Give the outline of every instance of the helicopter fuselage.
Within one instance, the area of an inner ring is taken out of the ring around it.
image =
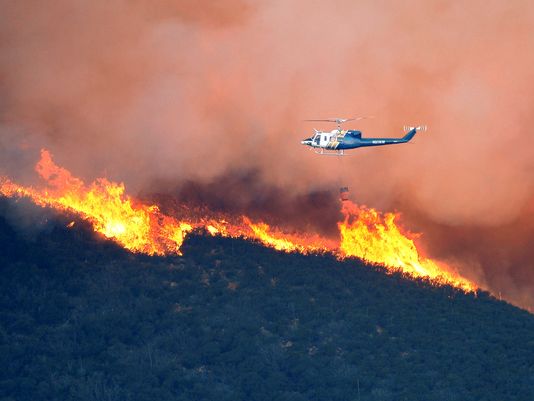
[[[413,137],[419,128],[418,126],[410,130],[404,137],[398,138],[362,138],[362,134],[360,131],[352,130],[335,130],[328,132],[316,131],[315,135],[309,138],[302,140],[301,144],[315,148],[323,152],[324,150],[337,151],[341,152],[345,150],[363,147],[380,146],[403,143],[409,142]]]

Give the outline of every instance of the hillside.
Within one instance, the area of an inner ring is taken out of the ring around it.
[[[448,287],[435,287],[426,282],[385,274],[381,268],[353,260],[339,261],[328,255],[283,254],[250,242],[197,235],[188,238],[183,248],[184,256],[152,257],[132,254],[95,235],[85,223],[78,221],[71,230],[65,226],[72,218],[54,215],[21,201],[17,205],[0,198],[0,367],[0,400],[247,400],[323,400],[449,400],[525,400],[534,400],[534,316],[481,292],[476,296]]]

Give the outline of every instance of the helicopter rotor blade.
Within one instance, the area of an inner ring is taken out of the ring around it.
[[[340,124],[350,121],[355,121],[374,118],[374,116],[359,116],[361,117],[345,118],[337,118],[317,119],[307,119],[303,121],[325,122],[331,122],[335,123]]]
[[[337,118],[339,119],[335,119],[335,121],[337,124],[341,124],[346,122],[355,120],[358,118],[347,118],[345,119],[341,118]]]

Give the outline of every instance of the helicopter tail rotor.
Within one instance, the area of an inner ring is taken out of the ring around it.
[[[410,130],[416,129],[418,131],[423,131],[421,132],[427,131],[427,127],[426,125],[422,125],[420,126],[404,126],[404,131],[407,132],[412,131]]]

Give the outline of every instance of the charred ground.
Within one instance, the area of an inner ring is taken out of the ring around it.
[[[72,230],[65,227],[71,218],[59,216],[28,204],[0,199],[0,314],[0,400],[16,400],[334,400],[531,400],[534,395],[534,316],[482,293],[476,296],[448,287],[435,287],[426,282],[405,279],[400,275],[385,275],[382,269],[353,260],[340,262],[327,255],[283,254],[246,241],[196,235],[185,241],[183,257],[150,257],[132,254],[93,234],[90,228],[78,220]]]

